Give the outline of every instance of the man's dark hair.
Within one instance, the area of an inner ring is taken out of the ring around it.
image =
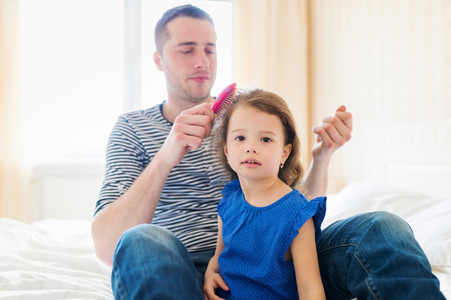
[[[162,53],[165,42],[171,38],[167,29],[167,24],[174,19],[178,17],[189,17],[202,20],[206,20],[210,22],[214,26],[212,18],[203,10],[197,7],[190,4],[178,6],[168,10],[164,13],[162,17],[157,23],[155,30],[155,42],[156,48],[159,53]]]

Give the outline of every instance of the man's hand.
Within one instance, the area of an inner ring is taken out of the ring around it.
[[[346,107],[342,105],[338,108],[333,116],[325,117],[319,125],[313,127],[313,132],[317,135],[315,144],[312,149],[312,154],[313,158],[323,160],[329,160],[333,153],[351,139],[352,125],[352,114],[346,111]]]
[[[160,157],[163,156],[163,161],[171,168],[179,164],[185,155],[192,150],[195,150],[199,148],[204,138],[208,137],[211,133],[212,122],[214,121],[215,116],[211,108],[211,104],[204,103],[184,111],[175,119],[172,129],[158,154]]]

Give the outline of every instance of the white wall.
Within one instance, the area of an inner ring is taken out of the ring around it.
[[[92,217],[100,188],[104,169],[103,164],[44,164],[36,166],[33,172],[33,201],[34,205],[32,213],[32,221],[42,219],[52,218],[53,219],[83,219],[90,220]]]

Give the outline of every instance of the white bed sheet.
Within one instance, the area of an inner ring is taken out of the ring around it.
[[[0,299],[34,300],[71,299],[114,299],[111,292],[110,276],[111,269],[96,258],[93,242],[90,233],[90,222],[78,220],[47,220],[39,221],[29,224],[10,219],[0,219]]]

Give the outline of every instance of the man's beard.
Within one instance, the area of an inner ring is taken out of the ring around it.
[[[210,96],[210,90],[208,90],[205,94],[201,96],[197,96],[193,94],[191,90],[187,89],[185,89],[184,92],[185,95],[187,100],[191,103],[195,104],[199,104],[205,102],[205,100],[209,98]]]

